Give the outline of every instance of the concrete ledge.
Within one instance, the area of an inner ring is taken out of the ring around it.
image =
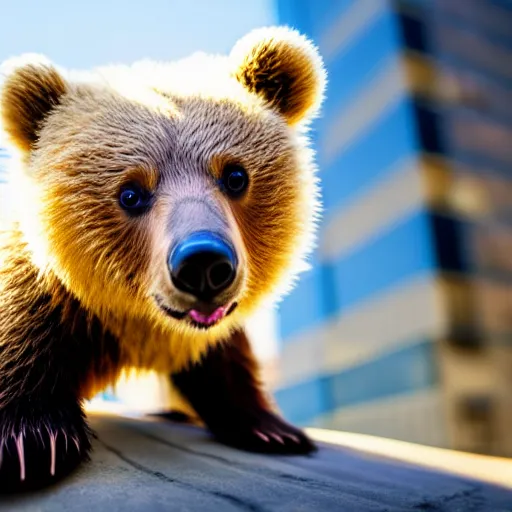
[[[512,460],[510,459],[473,454],[414,444],[397,440],[385,439],[373,436],[319,429],[307,429],[308,434],[313,438],[319,441],[357,450],[375,456],[382,456],[393,460],[407,463],[445,473],[478,480],[503,487],[512,490]]]
[[[350,512],[427,510],[432,511],[512,511],[512,480],[507,481],[511,465],[509,461],[475,457],[363,436],[312,430],[314,437],[323,441],[319,452],[310,457],[291,457],[254,455],[227,448],[212,441],[201,428],[169,424],[162,421],[92,414],[91,422],[98,435],[92,461],[58,486],[40,493],[3,499],[0,503],[0,510],[53,511],[156,511],[165,510],[198,511],[344,511]],[[478,474],[480,480],[447,473],[454,471],[453,460],[467,465],[465,474]],[[503,477],[502,486],[494,485],[483,475],[495,472]]]

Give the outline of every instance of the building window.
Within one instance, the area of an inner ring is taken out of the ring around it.
[[[497,159],[507,164],[512,164],[512,129],[504,125],[472,115],[468,115],[460,112],[455,112],[446,114],[446,133],[450,140],[453,150],[487,157],[494,161]]]

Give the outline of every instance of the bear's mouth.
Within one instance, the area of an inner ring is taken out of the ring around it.
[[[169,316],[177,320],[183,320],[200,329],[208,329],[219,323],[224,318],[230,315],[238,305],[237,301],[224,306],[219,306],[212,312],[208,314],[203,313],[197,309],[193,308],[185,311],[178,311],[171,308],[164,303],[161,297],[155,296],[156,302],[162,311],[163,311]]]

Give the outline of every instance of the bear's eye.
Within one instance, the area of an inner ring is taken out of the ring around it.
[[[151,194],[136,183],[130,183],[123,186],[119,194],[119,202],[122,208],[131,214],[138,215],[144,213],[149,207],[151,200]]]
[[[244,192],[248,186],[249,180],[247,173],[241,165],[235,164],[229,164],[224,168],[221,180],[221,184],[226,193],[232,197],[240,197]]]

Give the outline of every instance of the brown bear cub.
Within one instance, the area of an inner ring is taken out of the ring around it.
[[[169,375],[169,381],[219,441],[242,449],[278,453],[308,453],[315,447],[303,433],[281,419],[260,384],[257,365],[244,330],[244,320],[261,304],[280,298],[290,287],[312,245],[319,201],[313,152],[307,138],[308,125],[320,108],[326,80],[322,62],[313,44],[293,30],[277,27],[257,30],[240,40],[228,56],[196,55],[174,63],[139,62],[130,67],[113,66],[86,75],[62,71],[41,57],[27,56],[4,63],[0,94],[2,127],[11,149],[14,192],[18,197],[15,227],[1,236],[0,255],[0,489],[7,490],[45,485],[63,476],[88,457],[91,436],[81,402],[114,382],[124,368],[150,369]]]

